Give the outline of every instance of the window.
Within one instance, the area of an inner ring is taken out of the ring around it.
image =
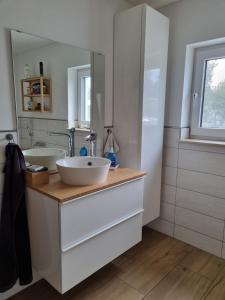
[[[196,49],[195,54],[193,80],[193,90],[191,131],[191,135],[195,137],[208,139],[225,140],[225,45],[219,45],[217,46],[205,47]]]
[[[91,82],[90,69],[88,68],[86,69],[79,69],[77,72],[78,102],[78,126],[81,128],[90,128],[91,112]]]

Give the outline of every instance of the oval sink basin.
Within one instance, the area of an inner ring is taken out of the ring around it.
[[[67,157],[57,161],[56,164],[60,175],[63,182],[69,185],[78,186],[91,185],[103,183],[107,178],[111,161],[105,158],[97,157]]]
[[[65,157],[66,155],[66,150],[55,148],[31,148],[33,149],[24,150],[23,153],[25,160],[31,164],[35,165],[39,165],[47,167],[49,171],[55,170],[57,169],[56,162],[56,161]]]

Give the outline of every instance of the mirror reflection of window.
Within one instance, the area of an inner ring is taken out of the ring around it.
[[[80,66],[68,68],[68,99],[70,111],[73,110],[72,114],[75,127],[86,129],[90,129],[91,117],[91,81],[92,83],[91,76],[91,65],[83,65],[85,66]]]
[[[77,81],[78,93],[78,126],[81,128],[90,128],[90,124],[91,106],[91,83],[90,68],[87,68],[83,69],[79,69],[77,73],[77,77],[78,83]]]

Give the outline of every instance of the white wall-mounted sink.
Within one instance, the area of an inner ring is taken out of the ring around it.
[[[25,160],[31,164],[36,165],[41,165],[47,167],[49,171],[55,170],[57,169],[56,165],[56,161],[65,157],[66,155],[66,150],[55,148],[31,148],[33,149],[28,149],[23,151],[23,154],[25,158]]]
[[[103,183],[107,178],[111,161],[105,158],[97,157],[67,157],[57,161],[56,164],[60,175],[63,182],[69,185],[80,186],[98,184]]]

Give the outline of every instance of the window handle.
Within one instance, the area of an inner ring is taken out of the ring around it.
[[[195,91],[192,95],[193,101],[196,101],[198,98],[199,94],[196,92]]]

